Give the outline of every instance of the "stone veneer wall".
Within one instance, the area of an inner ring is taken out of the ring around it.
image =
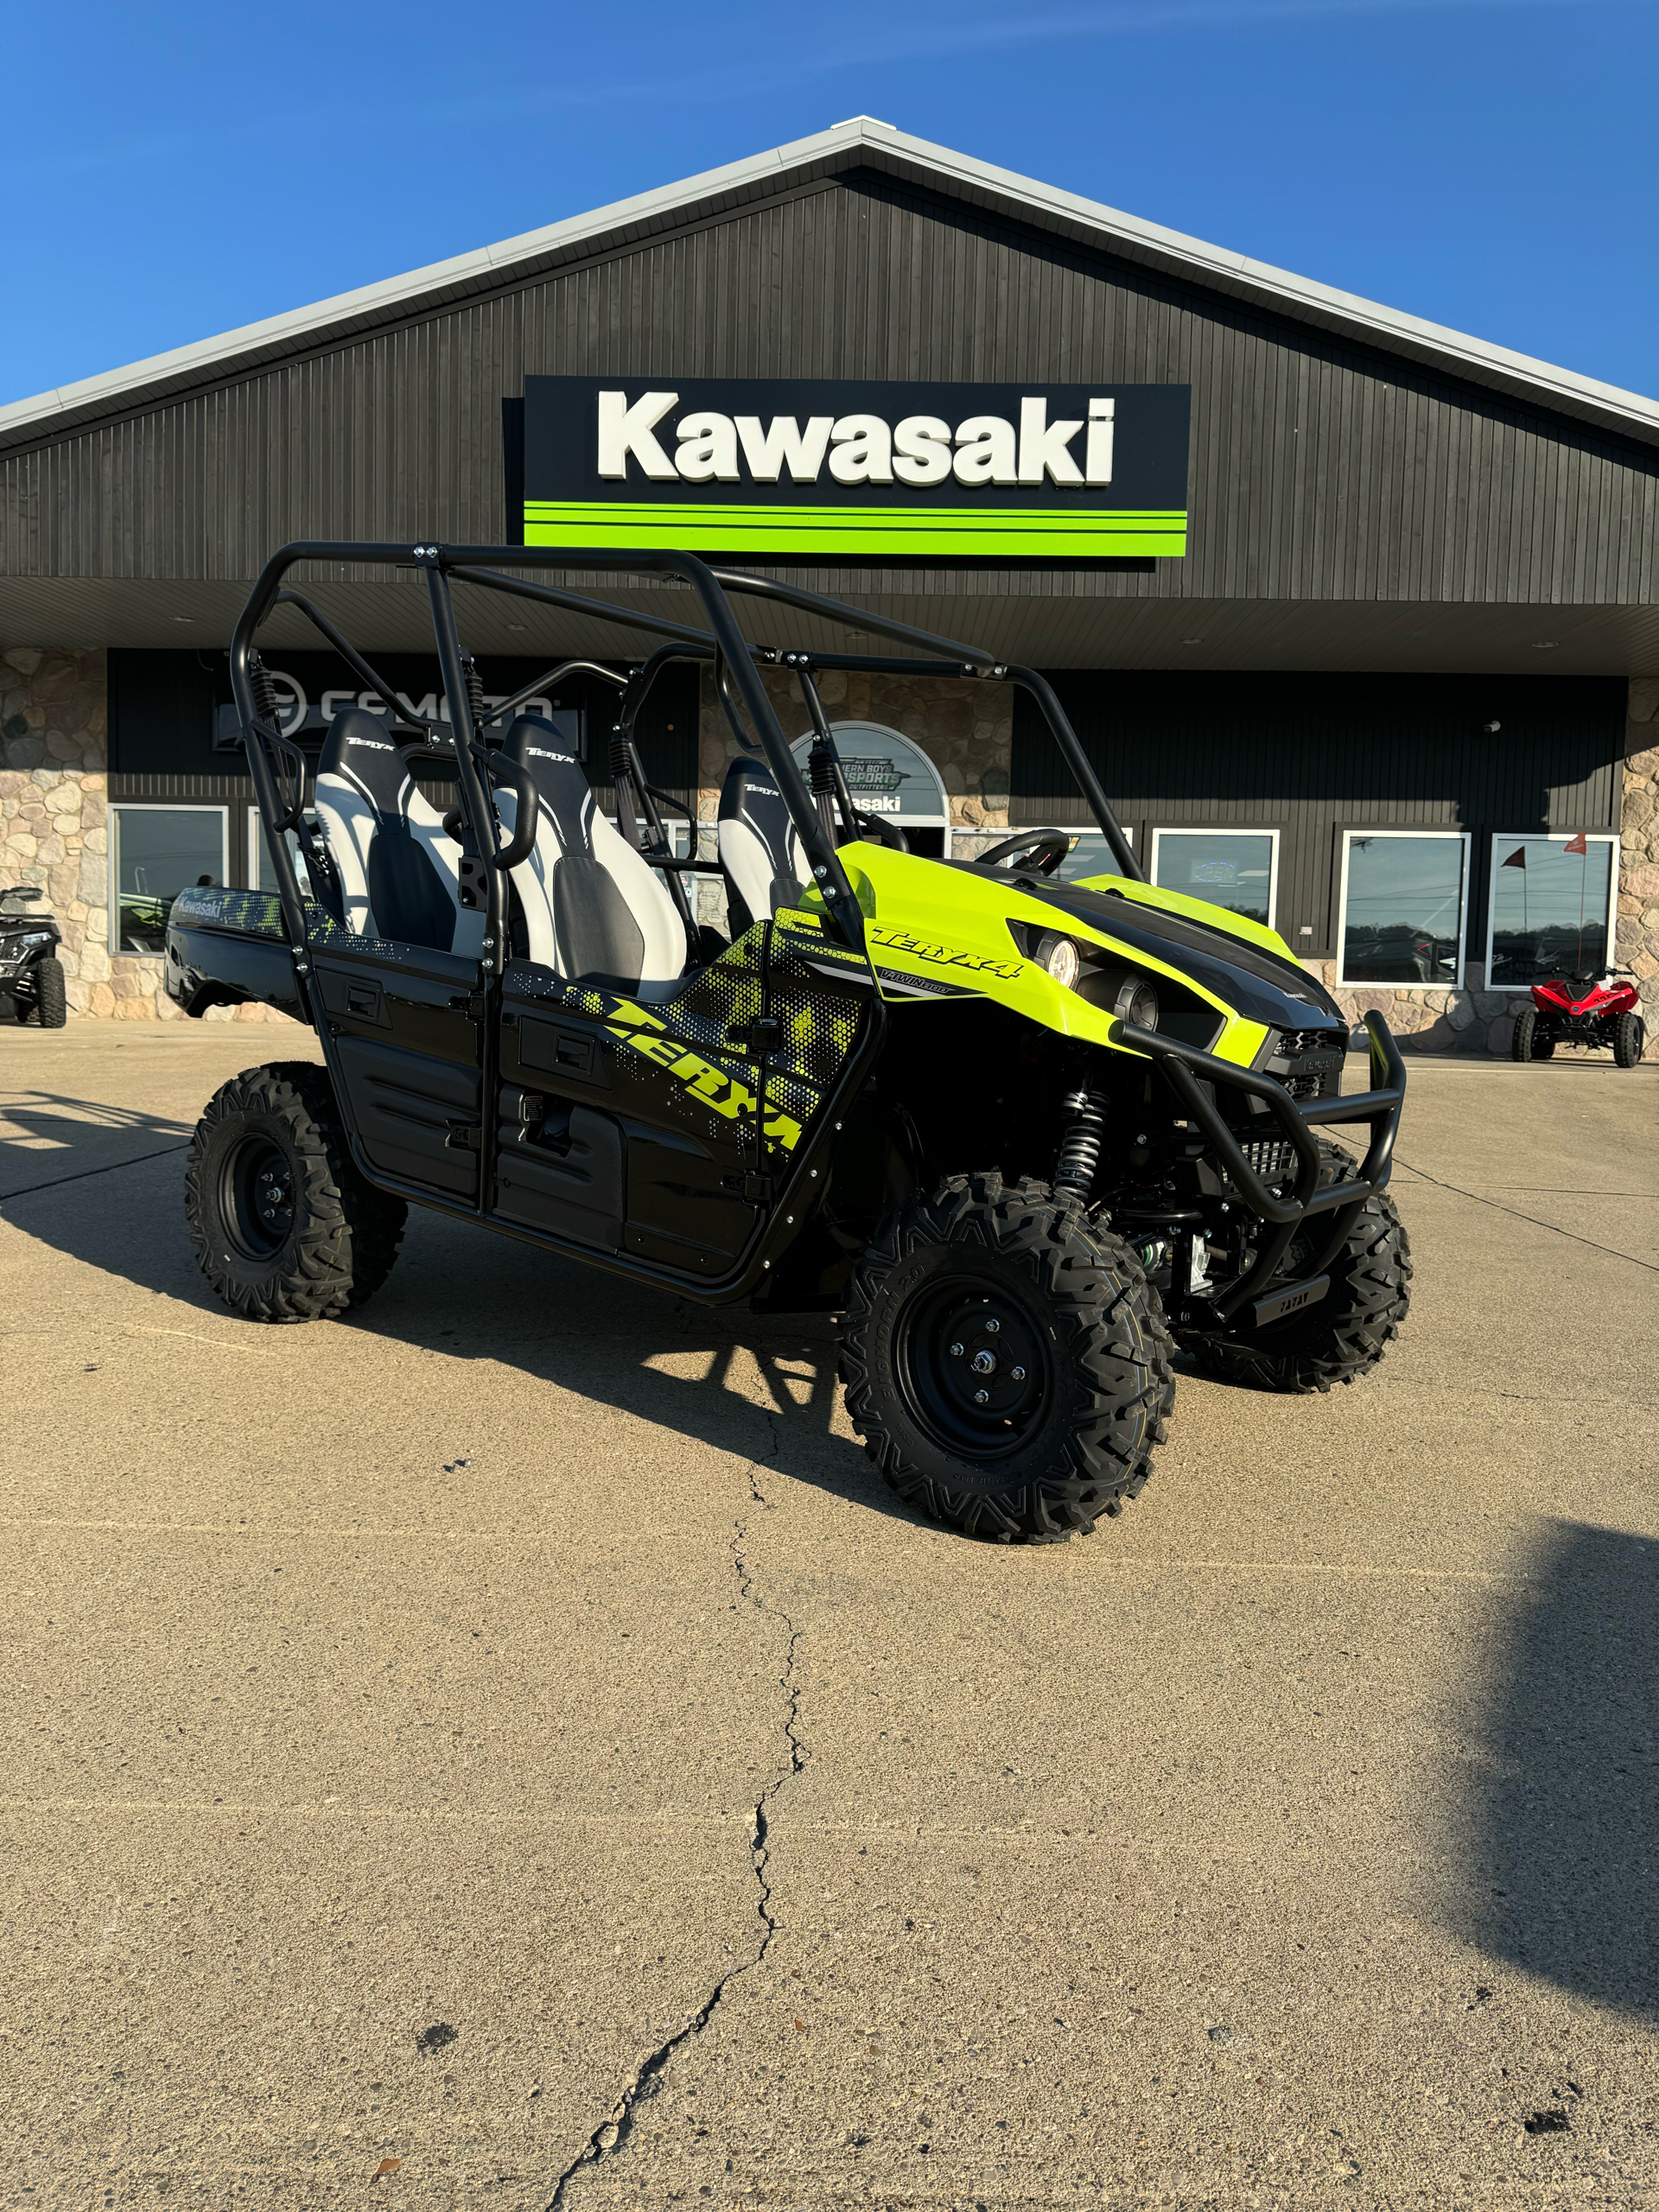
[[[1659,1062],[1659,676],[1632,679],[1630,686],[1622,817],[1617,952],[1620,963],[1637,976],[1648,1033],[1644,1059]]]
[[[0,885],[33,884],[43,887],[64,939],[60,951],[71,1015],[124,1019],[181,1019],[162,987],[161,959],[111,954],[109,940],[109,846],[106,663],[102,650],[44,650],[17,645],[0,655]],[[289,1018],[263,1005],[213,1009],[205,1019],[285,1021]]]

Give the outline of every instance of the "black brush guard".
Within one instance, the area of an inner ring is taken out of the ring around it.
[[[1110,1030],[1112,1039],[1154,1058],[1185,1116],[1199,1128],[1239,1198],[1269,1230],[1250,1266],[1235,1284],[1204,1305],[1204,1316],[1235,1331],[1247,1306],[1252,1309],[1248,1328],[1263,1327],[1317,1301],[1361,1207],[1387,1186],[1406,1085],[1406,1070],[1395,1041],[1380,1013],[1366,1014],[1372,1088],[1363,1093],[1299,1103],[1279,1082],[1133,1024],[1119,1021]],[[1295,1153],[1297,1173],[1294,1194],[1281,1198],[1251,1166],[1236,1134],[1218,1110],[1210,1087],[1224,1085],[1262,1102],[1277,1130]],[[1313,1126],[1347,1123],[1368,1124],[1370,1140],[1357,1179],[1319,1187],[1323,1163]],[[1324,1215],[1331,1217],[1329,1234],[1296,1282],[1275,1283],[1285,1254],[1300,1227]]]

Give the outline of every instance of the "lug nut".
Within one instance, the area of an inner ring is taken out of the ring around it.
[[[988,1399],[988,1393],[982,1389],[975,1393],[975,1403],[982,1405],[987,1404]]]
[[[1000,1321],[994,1319],[990,1319],[984,1325],[988,1333],[996,1333],[1000,1332]]]
[[[1022,1382],[1026,1379],[1027,1370],[1021,1366],[1016,1366],[1011,1370],[1012,1379],[1017,1382]]]
[[[963,1356],[964,1348],[962,1344],[957,1343],[950,1346],[950,1356],[953,1357],[959,1357]]]

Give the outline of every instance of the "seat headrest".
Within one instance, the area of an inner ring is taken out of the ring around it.
[[[723,782],[719,811],[721,817],[729,818],[741,812],[746,798],[752,796],[758,798],[772,797],[781,801],[781,794],[769,765],[766,761],[741,756],[731,762]]]
[[[317,776],[340,775],[357,784],[378,812],[391,815],[400,811],[402,793],[410,772],[385,721],[365,709],[352,706],[337,712],[330,724],[318,761]]]
[[[564,737],[551,722],[541,716],[524,715],[514,718],[501,747],[504,756],[527,771],[541,792],[550,797],[569,784],[573,770],[584,792],[587,788],[586,772]]]

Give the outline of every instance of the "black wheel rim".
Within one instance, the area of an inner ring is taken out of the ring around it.
[[[296,1219],[295,1174],[285,1152],[267,1135],[249,1135],[232,1147],[226,1157],[220,1177],[220,1215],[230,1240],[244,1257],[265,1262],[283,1249],[292,1234]]]
[[[910,1416],[934,1445],[962,1459],[982,1464],[1014,1456],[1026,1445],[1040,1420],[1049,1395],[1052,1365],[1046,1335],[1037,1314],[1005,1285],[954,1273],[948,1279],[920,1287],[899,1315],[894,1344],[894,1381]]]

